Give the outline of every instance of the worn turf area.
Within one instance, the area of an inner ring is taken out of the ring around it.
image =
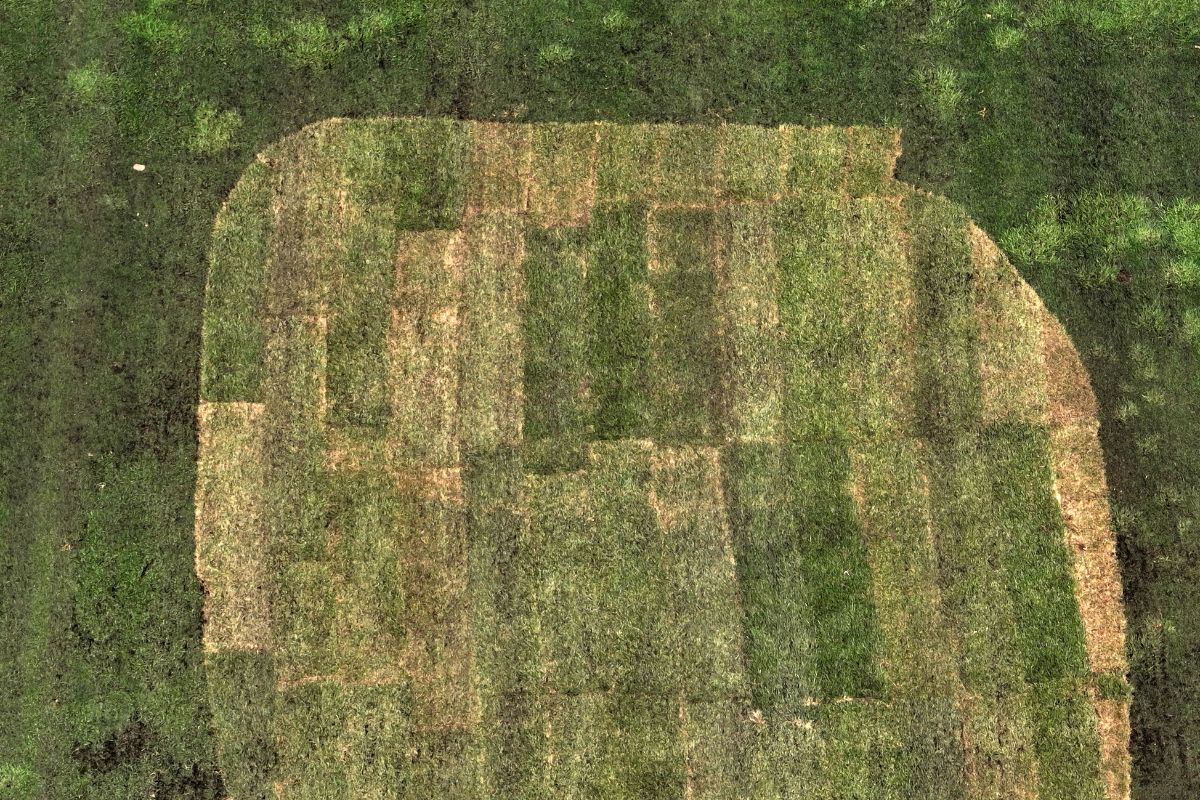
[[[218,217],[204,326],[196,523],[197,569],[206,590],[204,644],[221,771],[232,798],[554,797],[1123,798],[1129,790],[1128,707],[1124,697],[1124,624],[1090,386],[1068,338],[990,242],[954,205],[893,180],[898,135],[882,129],[483,124],[386,118],[318,123],[273,145],[248,170]]]

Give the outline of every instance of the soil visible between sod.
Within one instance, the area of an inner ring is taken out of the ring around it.
[[[584,124],[508,125],[414,119],[321,122],[283,140],[250,166],[216,222],[205,312],[196,567],[207,589],[205,642],[223,773],[232,798],[487,797],[1125,797],[1129,791],[1123,622],[1090,386],[1069,340],[991,243],[954,206],[891,179],[900,137],[888,129]]]

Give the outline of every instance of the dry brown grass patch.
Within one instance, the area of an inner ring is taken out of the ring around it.
[[[474,122],[470,124],[472,142],[466,192],[466,214],[472,215],[490,211],[522,212],[528,207],[530,182],[532,171],[532,126],[485,122]]]
[[[266,464],[262,423],[264,407],[257,403],[202,403],[198,409],[199,451],[195,506],[196,572],[206,588],[204,646],[206,651],[269,649],[270,640],[270,597],[267,566],[264,562],[266,543],[262,505]]]
[[[973,262],[977,278],[975,314],[980,336],[979,370],[984,424],[1008,420],[1043,425],[1047,416],[1047,370],[1042,346],[1043,324],[1040,301],[984,231],[972,223],[968,226]]]

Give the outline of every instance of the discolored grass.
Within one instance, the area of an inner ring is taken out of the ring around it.
[[[1030,292],[959,209],[892,180],[899,138],[889,129],[464,124],[432,119],[314,125],[275,146],[271,171],[255,166],[219,221],[207,351],[197,523],[198,570],[210,593],[207,639],[221,760],[233,789],[285,798],[410,797],[930,797],[1119,797],[1125,774],[1119,616],[1102,479],[1097,476],[1086,384]]]

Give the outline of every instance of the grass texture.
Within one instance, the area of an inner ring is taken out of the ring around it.
[[[241,798],[564,797],[1121,798],[1128,786],[1128,709],[1122,691],[1124,625],[1101,471],[1076,465],[1097,446],[1087,375],[1040,302],[957,207],[893,180],[898,136],[890,129],[586,124],[509,125],[386,118],[314,124],[268,148],[242,178],[217,220],[204,322],[196,528],[198,572],[206,588],[205,660],[224,786]],[[1063,514],[1071,502],[1092,516]]]

